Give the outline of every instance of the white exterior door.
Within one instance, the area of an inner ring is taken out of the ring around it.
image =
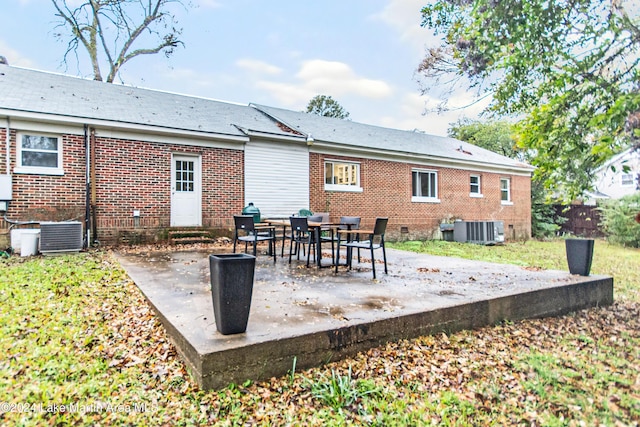
[[[171,226],[202,226],[201,204],[202,202],[201,179],[201,158],[198,156],[193,156],[174,154],[172,155],[171,186]]]

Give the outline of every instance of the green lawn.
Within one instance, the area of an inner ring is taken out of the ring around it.
[[[543,241],[530,240],[525,242],[517,242],[504,245],[486,246],[436,240],[423,242],[413,241],[389,244],[389,247],[416,252],[501,263],[505,263],[538,268],[568,271],[565,252],[565,240]],[[596,240],[595,245],[591,274],[614,276],[615,296],[617,300],[640,302],[640,249],[626,248],[609,244],[603,240]]]
[[[447,425],[466,426],[489,425],[612,425],[638,425],[640,421],[640,279],[640,251],[611,246],[597,241],[592,274],[614,275],[616,305],[587,310],[562,317],[503,324],[449,335],[438,335],[393,343],[320,368],[298,372],[293,365],[289,375],[260,383],[237,384],[220,391],[202,391],[193,383],[149,305],[107,250],[67,256],[0,259],[0,425],[243,425]],[[488,247],[436,241],[424,243],[405,242],[397,247],[443,255],[566,270],[563,241],[518,243]]]

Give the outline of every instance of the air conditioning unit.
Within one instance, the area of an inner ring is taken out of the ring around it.
[[[504,225],[502,221],[458,221],[454,223],[453,240],[457,242],[465,242],[488,245],[504,242]]]
[[[40,252],[45,255],[50,254],[54,254],[68,252],[79,252],[83,247],[83,238],[82,223],[75,221],[69,221],[65,222],[40,222]]]

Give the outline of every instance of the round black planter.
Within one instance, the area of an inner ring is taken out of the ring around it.
[[[567,260],[570,273],[585,276],[589,275],[592,262],[594,247],[594,239],[566,239],[565,243]]]
[[[239,253],[237,254],[218,254],[209,256],[212,298],[216,327],[219,332],[224,335],[241,333],[246,331],[251,303],[255,266],[255,257],[248,254]]]

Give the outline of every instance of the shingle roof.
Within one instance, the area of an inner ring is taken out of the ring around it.
[[[278,128],[274,122],[247,105],[241,105],[201,98],[101,82],[57,74],[0,65],[0,108],[8,109],[27,113],[39,113],[86,119],[104,120],[121,123],[136,124],[225,135],[240,136],[244,135],[235,125],[248,129],[256,129],[277,134],[290,135]]]
[[[408,155],[417,154],[435,158],[460,160],[466,162],[475,162],[533,170],[532,167],[514,159],[509,158],[479,147],[453,138],[437,136],[415,131],[406,131],[363,124],[347,120],[320,116],[303,112],[299,112],[266,106],[251,104],[273,117],[277,118],[293,129],[311,135],[313,140],[356,147],[391,151]]]
[[[431,135],[419,132],[405,131],[381,127],[256,104],[244,105],[90,80],[4,65],[0,65],[0,108],[22,113],[35,113],[136,125],[142,125],[168,129],[192,131],[232,137],[243,137],[249,131],[281,137],[290,137],[294,135],[288,127],[306,136],[310,134],[315,139],[339,148],[347,147],[358,150],[373,150],[383,153],[419,156],[502,167],[530,172],[533,167],[456,139]]]

